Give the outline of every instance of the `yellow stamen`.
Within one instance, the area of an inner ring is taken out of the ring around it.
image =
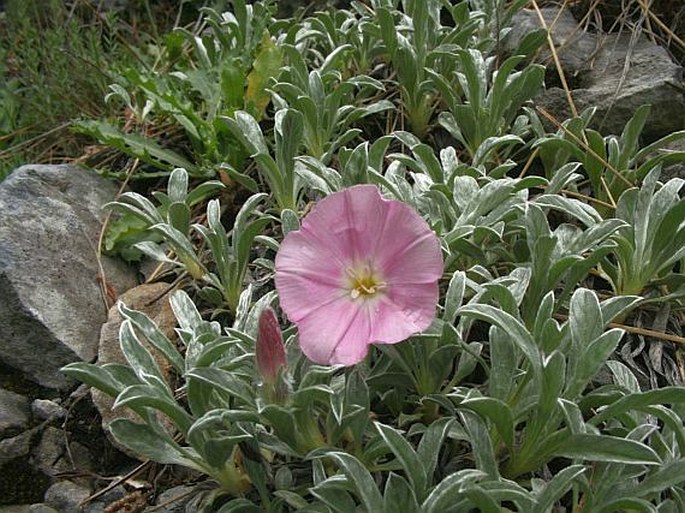
[[[350,279],[349,282],[350,298],[355,299],[362,297],[367,298],[374,296],[385,288],[387,284],[381,280],[377,273],[373,271],[369,265],[365,265],[355,268],[347,268],[346,272]]]

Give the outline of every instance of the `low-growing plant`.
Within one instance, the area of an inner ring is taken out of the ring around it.
[[[543,135],[538,128],[539,137],[532,147],[537,148],[547,176],[551,176],[555,170],[570,162],[580,162],[590,182],[594,198],[614,207],[622,193],[628,189],[640,184],[653,169],[685,160],[685,152],[679,151],[659,153],[660,149],[675,141],[685,139],[685,131],[674,132],[642,148],[640,146],[640,137],[650,111],[650,105],[643,105],[637,109],[620,136],[610,135],[604,137],[598,132],[588,127],[596,109],[590,108],[577,117],[563,123],[555,134]],[[605,206],[599,208],[604,215],[611,215],[610,209]]]
[[[452,26],[442,26],[440,13],[444,3],[434,0],[429,0],[422,2],[408,0],[401,2],[401,10],[387,2],[376,2],[374,16],[374,24],[384,47],[384,53],[397,76],[396,81],[401,97],[400,105],[411,130],[420,140],[425,137],[429,129],[434,113],[440,102],[437,89],[430,79],[431,73],[448,76],[455,67],[453,53],[473,43],[472,37],[478,28],[479,15],[469,10],[466,2],[461,2],[453,6],[446,7],[453,22]]]
[[[181,267],[194,280],[205,283],[211,287],[204,290],[204,296],[219,308],[224,302],[234,314],[237,310],[251,256],[253,241],[272,220],[258,212],[257,208],[267,194],[255,194],[245,202],[236,216],[233,230],[228,234],[221,222],[222,213],[219,200],[215,199],[208,203],[206,214],[207,227],[200,223],[192,224],[191,207],[203,201],[214,192],[224,187],[220,181],[204,181],[189,193],[187,171],[178,167],[170,175],[167,193],[158,192],[153,194],[160,204],[157,208],[151,201],[138,193],[126,192],[107,206],[125,214],[113,223],[110,234],[106,239],[123,246],[124,251],[134,249],[158,261]],[[208,246],[211,258],[208,260],[195,248],[192,231],[200,234]],[[115,239],[122,231],[124,226],[135,233]],[[172,259],[167,250],[177,257]]]
[[[393,108],[393,104],[386,100],[373,101],[373,95],[381,93],[384,89],[381,82],[365,75],[357,75],[343,80],[337,61],[345,61],[349,46],[340,47],[323,62],[320,68],[310,71],[299,49],[295,46],[284,47],[289,64],[284,68],[279,81],[274,87],[275,93],[275,103],[281,107],[291,107],[302,113],[304,125],[303,143],[307,154],[326,164],[330,162],[338,149],[361,135],[361,129],[350,126],[367,116]]]
[[[640,188],[631,188],[624,192],[619,199],[615,216],[626,223],[615,235],[616,246],[612,253],[612,258],[608,258],[602,262],[602,269],[617,295],[636,294],[647,296],[661,296],[660,289],[673,299],[680,297],[685,293],[682,278],[682,268],[680,273],[675,272],[674,266],[685,257],[685,199],[681,199],[680,192],[685,182],[679,178],[674,178],[662,185],[657,181],[661,171],[657,168],[649,173]]]
[[[500,162],[511,151],[506,151],[511,144],[520,143],[532,130],[528,117],[521,113],[522,104],[534,97],[543,87],[544,69],[541,65],[532,64],[519,71],[515,68],[524,61],[525,57],[521,55],[510,57],[498,66],[497,70],[492,69],[497,56],[485,56],[477,49],[458,49],[457,54],[459,69],[455,73],[459,88],[455,87],[449,74],[431,73],[432,79],[441,92],[449,111],[440,114],[438,123],[465,147],[475,166],[486,163],[488,159],[498,158]]]
[[[107,115],[110,111],[103,99],[112,76],[110,67],[129,64],[132,58],[119,38],[127,29],[126,23],[113,14],[98,11],[96,6],[70,6],[68,2],[49,0],[38,3],[10,0],[4,3],[0,18],[0,82],[0,179],[20,164],[38,162],[61,161],[76,156],[84,145],[83,139],[68,131],[71,123],[82,115],[97,117]],[[75,74],[74,69],[83,70]]]
[[[159,47],[156,61],[142,68],[130,67],[122,70],[107,96],[108,100],[118,99],[133,117],[124,126],[104,120],[83,120],[77,126],[78,130],[158,169],[167,170],[182,166],[193,176],[213,177],[224,163],[230,168],[241,168],[247,156],[243,148],[220,120],[220,116],[231,116],[239,110],[245,109],[258,119],[263,116],[270,99],[267,89],[279,73],[282,65],[282,51],[268,31],[273,15],[273,4],[269,2],[252,5],[242,0],[233,0],[233,13],[218,13],[211,9],[204,9],[204,22],[194,31],[178,28],[167,36]],[[183,133],[188,144],[170,148],[163,135],[175,129]],[[160,131],[160,136],[150,135]]]
[[[148,317],[121,304],[120,344],[128,364],[73,363],[64,372],[115,397],[115,408],[132,408],[138,420],[115,420],[111,429],[117,441],[147,459],[189,467],[205,474],[211,486],[201,486],[187,508],[203,512],[334,513],[378,512],[675,513],[685,510],[685,390],[643,382],[621,359],[630,336],[649,337],[657,332],[622,324],[652,302],[682,308],[685,223],[681,178],[659,183],[660,165],[681,160],[682,154],[658,154],[662,145],[682,137],[679,132],[639,150],[639,136],[648,109],[640,108],[621,136],[602,136],[588,128],[590,111],[550,135],[526,103],[542,88],[543,70],[526,59],[541,41],[539,32],[524,40],[517,56],[501,59],[497,42],[522,2],[374,0],[301,20],[273,21],[268,6],[235,1],[229,14],[206,12],[205,31],[178,31],[170,37],[166,55],[178,58],[174,76],[140,75],[138,88],[113,88],[141,124],[173,119],[193,141],[193,172],[172,170],[166,193],[122,195],[111,207],[123,214],[120,233],[133,218],[142,225],[134,247],[187,273],[187,286],[168,296],[179,327],[169,340]],[[189,174],[203,179],[216,169],[244,201],[234,219],[211,194],[223,187],[218,181],[203,181],[189,191]],[[437,140],[436,120],[454,136],[456,147],[427,144]],[[141,156],[161,163],[154,141],[140,140]],[[389,100],[403,110],[408,128],[394,126]],[[521,172],[515,148],[535,152]],[[172,378],[163,376],[155,357],[168,361]],[[375,113],[390,125],[370,124]]]

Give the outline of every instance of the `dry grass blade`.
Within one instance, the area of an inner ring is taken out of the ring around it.
[[[630,333],[640,335],[647,337],[651,337],[676,343],[685,345],[685,337],[649,329],[632,326],[619,323],[611,322],[607,327],[620,329]],[[564,321],[568,320],[568,316],[563,314],[555,314],[555,318]]]
[[[541,25],[546,31],[547,42],[554,61],[557,72],[566,95],[566,98],[574,118],[578,116],[578,112],[574,102],[563,70],[558,56],[552,36],[551,30],[548,26],[536,1],[533,0],[532,4],[535,10]]]
[[[560,129],[577,143],[583,147],[583,149],[595,158],[621,181],[629,187],[635,186],[617,170],[605,159],[603,158],[590,148],[586,141],[583,141],[570,131],[551,114],[542,107],[536,106],[536,111],[543,115],[547,120],[555,125],[559,129]],[[612,196],[607,189],[608,196]]]
[[[638,0],[638,2],[645,13],[649,18],[652,21],[667,35],[669,39],[676,42],[680,47],[682,51],[685,51],[685,42],[655,14],[652,11],[649,5],[643,0]]]

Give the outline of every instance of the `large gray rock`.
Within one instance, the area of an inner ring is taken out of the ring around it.
[[[621,134],[626,123],[640,106],[649,103],[652,107],[642,135],[646,140],[651,141],[675,131],[685,129],[685,95],[682,90],[683,68],[673,61],[667,51],[642,35],[634,36],[629,30],[622,34],[594,34],[586,31],[578,25],[568,11],[559,12],[554,6],[542,9],[543,16],[548,26],[577,110],[581,112],[589,107],[598,107],[591,126],[606,134]],[[557,73],[548,50],[543,50],[540,58],[548,67],[547,82],[548,90],[537,99],[538,103],[561,121],[572,116],[565,91],[558,84]],[[514,17],[514,28],[511,30],[508,45],[512,50],[525,34],[542,26],[535,12],[523,10]]]
[[[556,53],[570,87],[583,80],[582,75],[592,67],[592,62],[601,43],[596,36],[582,29],[568,9],[560,10],[556,7],[542,7],[540,11],[554,43]],[[515,14],[512,20],[512,27],[503,42],[505,51],[512,54],[526,35],[543,27],[537,13],[533,10],[523,10]],[[553,55],[545,43],[538,54],[537,60],[549,68],[548,81],[554,83],[558,81],[553,61]]]
[[[66,390],[71,384],[59,370],[63,365],[78,360],[93,361],[96,356],[100,326],[106,320],[107,310],[100,291],[96,245],[105,214],[101,206],[113,199],[118,186],[94,173],[77,167],[64,165],[60,166],[24,166],[14,171],[0,186],[0,360],[43,387]],[[119,293],[135,285],[135,273],[122,262],[102,256],[101,260],[107,282]]]

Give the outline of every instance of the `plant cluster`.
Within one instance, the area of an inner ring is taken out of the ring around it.
[[[685,204],[682,179],[659,180],[663,165],[685,160],[685,154],[659,151],[684,131],[642,147],[640,137],[649,106],[638,111],[621,135],[603,135],[590,128],[592,109],[547,131],[531,101],[543,86],[544,70],[530,58],[545,40],[542,33],[530,33],[511,57],[498,53],[509,19],[525,1],[371,0],[297,19],[276,20],[272,3],[233,0],[229,12],[206,10],[200,29],[172,31],[159,49],[160,71],[131,67],[109,90],[136,119],[127,127],[99,119],[82,122],[81,129],[143,163],[139,176],[168,175],[167,193],[125,193],[110,207],[123,214],[110,236],[113,248],[127,244],[177,270],[187,286],[169,295],[178,324],[177,340],[168,339],[148,317],[123,305],[120,343],[128,365],[74,363],[64,371],[116,398],[115,408],[132,408],[141,421],[115,420],[110,428],[116,440],[151,461],[188,466],[207,475],[216,487],[199,489],[189,509],[207,512],[369,512],[674,513],[685,511],[685,391],[682,374],[651,385],[617,353],[627,336],[652,343],[660,333],[628,324],[655,320],[676,330],[666,348],[678,355],[685,293]],[[152,353],[167,359],[178,382],[166,381]],[[177,139],[151,135],[150,126],[173,126]],[[226,203],[226,188],[244,194],[239,210]]]

